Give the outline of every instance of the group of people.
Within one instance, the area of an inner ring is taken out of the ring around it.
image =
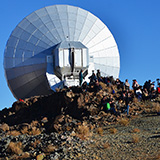
[[[102,89],[101,84],[100,86],[99,82],[103,82],[104,83],[112,88],[112,95],[115,93],[115,88],[112,87],[112,86],[116,86],[116,88],[121,94],[121,99],[125,104],[125,106],[123,111],[124,113],[126,112],[128,116],[129,114],[129,104],[133,97],[137,97],[138,101],[147,100],[154,100],[159,93],[160,95],[160,83],[158,78],[157,81],[157,87],[155,90],[155,82],[151,82],[151,80],[146,81],[143,86],[139,85],[136,79],[133,80],[132,84],[132,88],[134,92],[131,92],[131,87],[127,78],[123,83],[118,77],[115,81],[113,77],[114,76],[106,77],[102,77],[101,74],[100,70],[97,70],[97,71],[96,75],[93,70],[92,73],[93,74],[89,77],[90,81],[89,83],[85,82],[82,85],[83,79],[82,69],[79,75],[80,86],[82,86],[82,89],[87,89],[87,87],[91,89],[92,88],[93,89],[92,91],[96,92]],[[112,96],[107,97],[108,96],[103,96],[102,101],[101,99],[101,104],[105,112],[110,112],[116,115],[119,115],[115,108],[116,105],[114,101]]]
[[[160,84],[158,78],[157,81],[158,79],[157,83],[157,87],[155,89],[155,84],[154,80],[152,83],[151,80],[146,81],[143,86],[140,86],[136,80],[133,80],[133,85],[132,85],[134,92],[137,97],[139,101],[144,100],[150,100],[148,99],[153,100],[158,96],[156,95],[160,94]]]
[[[94,71],[92,71],[92,74],[89,78],[90,82],[88,84],[86,81],[82,84],[83,80],[83,76],[82,72],[84,71],[81,70],[79,74],[79,85],[82,86],[82,89],[87,89],[91,90],[95,92],[97,92],[102,89],[101,85],[98,83],[103,80],[101,78],[100,72],[101,71],[97,70],[97,74],[94,73]]]

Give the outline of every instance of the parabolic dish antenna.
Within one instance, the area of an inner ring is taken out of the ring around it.
[[[8,39],[4,55],[4,66],[6,78],[10,89],[15,97],[16,98],[25,98],[37,95],[51,94],[56,87],[61,87],[65,83],[68,85],[74,85],[78,83],[78,74],[82,68],[86,80],[88,80],[88,76],[90,76],[93,70],[100,69],[102,76],[112,76],[116,79],[119,75],[120,65],[120,60],[117,45],[111,33],[104,23],[98,18],[89,12],[77,7],[66,5],[55,5],[42,8],[32,13],[23,19],[15,28]]]

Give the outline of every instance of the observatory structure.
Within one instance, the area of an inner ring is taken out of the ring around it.
[[[59,87],[63,87],[64,84],[68,86],[78,85],[79,77],[79,73],[82,68],[85,80],[88,81],[88,77],[92,74],[92,70],[100,69],[102,76],[112,76],[116,79],[119,75],[120,65],[120,60],[117,45],[113,36],[105,24],[98,18],[89,12],[78,7],[66,5],[55,5],[42,8],[32,13],[23,19],[16,27],[11,34],[7,42],[4,55],[4,66],[6,79],[9,87],[16,99],[17,98],[26,98],[32,96],[49,94]]]

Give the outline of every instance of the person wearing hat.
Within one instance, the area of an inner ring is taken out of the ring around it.
[[[136,79],[134,79],[132,85],[133,91],[134,89],[134,93],[136,93],[137,88],[138,90],[139,85]]]

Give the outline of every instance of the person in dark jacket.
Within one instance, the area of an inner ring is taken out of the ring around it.
[[[82,75],[83,70],[81,69],[79,73],[79,84],[81,87],[83,79],[83,73]]]
[[[124,93],[126,94],[123,94],[124,98],[123,96],[125,102],[125,106],[126,108],[124,112],[126,113],[126,111],[128,116],[129,114],[129,106],[130,98],[130,94],[128,90]]]
[[[103,80],[101,76],[100,70],[98,68],[96,75],[99,82],[103,82]]]
[[[96,82],[97,78],[94,72],[94,71],[93,69],[92,74],[89,78],[90,79],[90,83],[92,83]]]

